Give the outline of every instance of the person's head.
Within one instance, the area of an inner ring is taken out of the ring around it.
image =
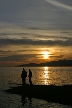
[[[24,72],[24,67],[23,70]]]
[[[29,70],[30,72],[30,69]]]

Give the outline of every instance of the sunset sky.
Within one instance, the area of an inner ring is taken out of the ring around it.
[[[38,63],[50,61],[68,59],[72,60],[72,0],[0,0],[0,66],[16,66],[21,64],[32,63]]]

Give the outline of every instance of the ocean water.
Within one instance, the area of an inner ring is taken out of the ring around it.
[[[65,105],[57,103],[50,102],[43,100],[34,98],[30,98],[14,94],[9,94],[3,91],[4,90],[6,90],[10,88],[10,87],[17,86],[17,84],[21,84],[22,83],[21,81],[21,77],[22,67],[0,67],[0,108],[72,108],[72,106],[68,105]],[[57,85],[61,85],[72,84],[72,67],[24,67],[27,72],[27,76],[28,74],[28,70],[31,69],[32,71],[32,83],[36,85],[36,84],[40,85],[38,84],[43,85],[52,85],[50,84]],[[28,81],[28,77],[27,77],[26,81],[27,85],[29,83]]]

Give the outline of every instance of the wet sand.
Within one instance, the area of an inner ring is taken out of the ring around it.
[[[27,84],[25,86],[19,85],[15,87],[10,87],[10,89],[6,90],[4,90],[5,92],[13,94],[18,94],[22,96],[31,97],[45,100],[49,102],[54,102],[63,104],[68,105],[72,105],[72,85],[57,86],[51,85],[31,85],[31,86]]]

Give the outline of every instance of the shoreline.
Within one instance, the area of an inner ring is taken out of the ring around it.
[[[49,102],[53,102],[67,105],[71,105],[72,107],[72,85],[57,86],[53,85],[32,85],[26,84],[25,86],[19,85],[16,87],[11,87],[7,90],[3,90],[7,93],[16,94],[23,96],[36,98],[45,100]]]

